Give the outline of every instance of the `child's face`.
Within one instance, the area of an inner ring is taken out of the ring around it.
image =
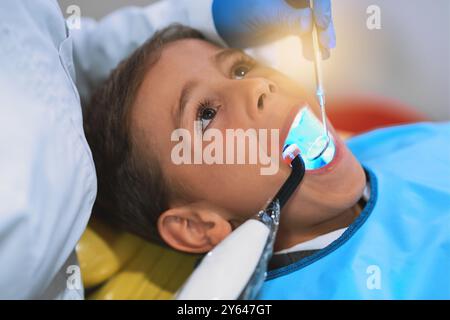
[[[298,109],[307,103],[319,119],[320,113],[315,98],[307,94],[294,82],[281,74],[267,67],[249,64],[241,53],[221,48],[200,40],[190,39],[173,42],[165,46],[158,61],[150,68],[139,91],[131,115],[132,130],[139,148],[157,154],[164,174],[171,185],[183,197],[175,197],[171,202],[172,209],[162,214],[158,227],[163,238],[177,249],[194,252],[208,251],[234,227],[255,215],[278,190],[285,181],[292,169],[280,160],[278,173],[271,175],[261,175],[261,167],[268,167],[256,164],[174,164],[171,158],[172,148],[179,143],[171,141],[171,133],[178,128],[187,128],[194,138],[194,120],[200,121],[205,129],[216,128],[225,134],[225,129],[280,129],[280,136],[284,136]],[[308,232],[318,224],[334,218],[352,206],[360,197],[365,184],[365,175],[359,163],[338,137],[330,123],[328,128],[336,141],[336,159],[327,167],[314,171],[307,171],[303,181],[283,210],[279,234],[288,235],[295,232]],[[178,233],[188,238],[180,240],[173,233]],[[197,242],[204,241],[203,237],[207,237],[203,245]],[[211,142],[203,142],[204,147]],[[290,242],[286,236],[286,246]]]

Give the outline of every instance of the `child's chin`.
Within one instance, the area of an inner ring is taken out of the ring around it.
[[[366,182],[366,177],[363,169],[361,165],[349,151],[349,157],[331,170],[321,175],[314,175],[307,177],[310,181],[310,185],[314,184],[313,188],[324,197],[321,199],[326,202],[328,198],[333,200],[331,201],[339,201],[336,205],[345,207],[348,204],[354,204],[360,197],[364,189]]]
[[[355,160],[353,166],[349,169],[347,169],[344,175],[345,178],[341,179],[342,182],[340,187],[340,191],[345,197],[348,203],[348,204],[352,205],[360,199],[364,190],[366,183],[366,178],[365,173],[362,167],[359,162]]]

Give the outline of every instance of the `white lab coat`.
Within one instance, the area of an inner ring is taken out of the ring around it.
[[[0,299],[43,298],[83,299],[83,289],[80,282],[74,249],[87,224],[96,194],[96,178],[93,160],[83,132],[81,100],[87,100],[93,88],[106,78],[111,69],[121,60],[152,35],[154,31],[172,22],[180,22],[199,28],[216,37],[210,12],[211,0],[189,1],[164,1],[145,8],[127,8],[112,14],[98,23],[92,20],[83,19],[79,30],[68,30],[59,6],[55,0],[1,0],[0,8]]]

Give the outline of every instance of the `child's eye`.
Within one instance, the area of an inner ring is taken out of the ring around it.
[[[247,56],[242,56],[235,62],[231,68],[231,78],[233,79],[240,80],[242,79],[255,67],[256,63],[253,59]]]
[[[208,101],[205,101],[199,104],[199,108],[197,112],[197,121],[201,122],[202,130],[203,132],[206,129],[215,117],[218,111],[218,107],[216,107],[212,106],[212,103]]]
[[[237,80],[240,80],[244,78],[251,69],[251,67],[243,65],[240,66],[234,69],[233,74],[233,78]]]

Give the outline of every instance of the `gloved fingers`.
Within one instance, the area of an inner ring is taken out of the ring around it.
[[[276,40],[288,35],[303,36],[311,33],[313,24],[313,16],[311,8],[294,9],[290,8],[286,9],[283,5],[278,12],[272,12],[273,17],[271,23],[266,25],[266,28],[262,27],[260,22],[258,28],[258,20],[251,24],[255,30],[259,30],[252,33],[254,39],[264,38],[268,43],[268,40]],[[262,29],[264,32],[260,33]],[[257,35],[263,35],[261,37]],[[269,19],[266,19],[267,22]]]
[[[265,38],[269,39],[272,34],[274,39],[279,39],[285,36],[290,35],[302,36],[311,33],[313,24],[312,12],[310,8],[299,9],[293,10],[291,9],[287,10],[283,9],[274,14],[273,21],[268,25],[264,34]]]
[[[321,49],[326,49],[328,50],[336,47],[336,38],[334,26],[332,23],[324,30],[320,30],[319,33],[319,44],[320,42]]]
[[[281,7],[283,12],[287,15],[281,19],[283,20],[287,20],[287,24],[290,34],[301,35],[311,32],[313,19],[312,16],[312,11],[309,6],[309,0],[281,0]]]
[[[319,32],[319,40],[322,59],[327,60],[330,56],[330,49],[335,47],[336,43],[335,42],[335,35],[334,28],[332,24],[325,30]],[[303,56],[307,59],[311,61],[314,59],[314,52],[312,38],[312,33],[308,33],[301,35],[302,48]]]
[[[314,14],[309,6],[309,0],[214,0],[212,7],[215,26],[219,34],[230,46],[239,47],[248,47],[255,46],[277,40],[288,35],[294,35],[302,37],[312,32],[314,22],[319,30],[319,36],[324,58],[329,56],[329,49],[335,46],[334,28],[331,19],[331,0],[314,0]],[[304,44],[306,57],[312,58],[312,53],[310,41],[304,40]]]
[[[285,8],[286,12],[291,12],[293,13],[290,20],[294,19],[299,19],[301,27],[301,33],[310,32],[312,24],[311,25],[312,19],[319,29],[327,29],[332,22],[331,0],[313,0],[314,12],[309,8],[309,0],[284,0],[288,6]],[[296,27],[292,22],[290,25]],[[299,32],[294,29],[294,33]],[[314,19],[311,18],[314,14]]]
[[[328,28],[330,24],[332,19],[331,6],[331,0],[315,0],[313,1],[314,11],[314,19],[317,26],[321,29],[326,29]]]
[[[330,50],[336,46],[336,39],[334,26],[332,22],[331,5],[331,0],[314,0],[314,14],[310,8],[304,8],[296,11],[296,14],[292,16],[294,20],[290,22],[290,26],[291,32],[300,36],[302,40],[303,54],[308,60],[313,60],[314,56],[311,33],[312,31],[312,23],[314,22],[319,31],[319,41],[322,57],[324,59],[328,59],[330,56]],[[300,24],[300,30],[295,28]],[[297,25],[294,21],[297,20]]]
[[[298,10],[297,14],[295,18],[299,20],[300,34],[303,34],[310,33],[312,29],[312,24],[313,22],[311,9],[310,8],[306,8],[304,9]],[[294,32],[296,32],[295,30],[294,28]],[[298,33],[298,28],[297,31]]]

